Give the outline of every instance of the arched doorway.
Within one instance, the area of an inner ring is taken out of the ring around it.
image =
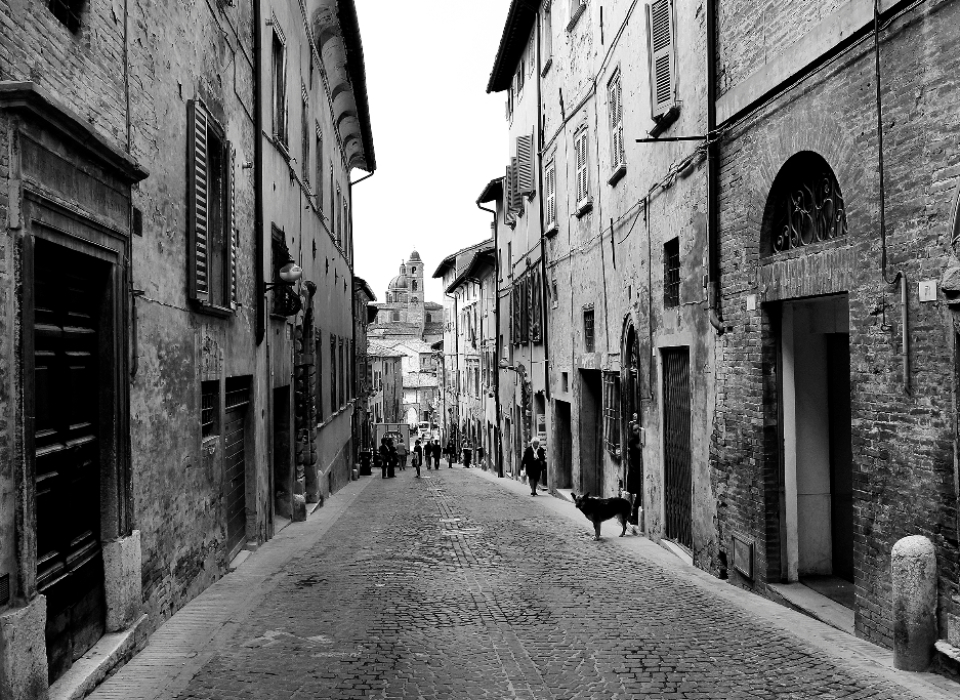
[[[848,296],[842,289],[830,288],[828,296],[782,296],[779,302],[770,304],[771,316],[778,318],[779,382],[776,411],[780,434],[780,462],[767,468],[778,470],[783,493],[779,521],[781,578],[790,582],[800,581],[852,608],[853,604],[854,554],[853,470],[851,434],[849,312]],[[796,154],[786,161],[772,184],[764,212],[760,244],[761,264],[772,265],[783,259],[811,258],[827,247],[843,246],[847,232],[845,208],[840,186],[830,166],[820,155],[807,151]],[[818,275],[819,266],[809,265],[807,275]]]

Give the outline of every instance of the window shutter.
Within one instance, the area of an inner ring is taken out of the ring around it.
[[[522,214],[523,208],[522,196],[520,190],[518,158],[511,158],[511,188],[510,195],[511,207],[516,214]]]
[[[188,104],[188,266],[189,298],[205,303],[209,301],[208,266],[208,159],[207,142],[208,114],[201,102],[191,99]]]
[[[511,224],[516,220],[512,210],[511,182],[512,178],[512,173],[511,166],[508,164],[505,169],[505,175],[503,183],[504,193],[503,201],[504,203],[504,223]]]
[[[675,103],[676,78],[675,71],[673,13],[672,0],[657,0],[647,7],[647,18],[652,116],[656,119],[666,113]]]
[[[609,101],[611,137],[611,158],[613,169],[616,169],[624,163],[624,148],[622,128],[622,95],[621,78],[619,72],[609,86]]]
[[[534,183],[534,168],[533,135],[523,135],[517,137],[516,142],[518,170],[518,191],[520,195],[526,195],[532,197],[536,190]]]
[[[229,219],[227,223],[227,229],[230,234],[229,256],[230,302],[231,308],[236,308],[239,302],[237,271],[237,265],[239,250],[239,229],[236,217],[236,149],[231,147],[229,151],[229,164],[227,170],[229,180],[227,184],[230,198],[230,204],[228,212]]]

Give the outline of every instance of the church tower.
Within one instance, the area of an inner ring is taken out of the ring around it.
[[[414,249],[405,263],[406,275],[408,284],[407,305],[407,318],[408,322],[417,324],[422,335],[424,324],[424,266],[418,252]]]

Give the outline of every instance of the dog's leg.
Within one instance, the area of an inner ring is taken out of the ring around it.
[[[595,540],[598,541],[601,539],[601,527],[602,523],[599,521],[594,521],[595,533]]]
[[[624,537],[626,532],[628,519],[627,517],[621,514],[617,516],[622,526],[622,531],[619,537]]]

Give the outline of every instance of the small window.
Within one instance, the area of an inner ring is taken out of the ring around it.
[[[547,70],[552,59],[552,2],[549,2],[543,7],[541,33],[541,59],[544,65],[544,70]]]
[[[336,191],[336,206],[333,214],[336,218],[334,226],[334,232],[336,241],[338,245],[342,245],[342,224],[341,201],[342,196],[340,188],[338,184]]]
[[[315,147],[316,169],[315,197],[316,206],[321,209],[323,208],[322,190],[323,172],[323,144],[322,131],[318,122],[315,126]]]
[[[86,0],[48,0],[48,6],[53,15],[65,26],[73,33],[78,33],[81,25],[81,14],[86,3]]]
[[[273,99],[273,134],[276,141],[285,148],[288,144],[287,111],[287,62],[285,40],[274,19],[274,27],[272,47]]]
[[[201,383],[201,437],[205,438],[218,435],[219,393],[220,382],[216,380],[212,381],[206,381]]]
[[[585,352],[595,352],[594,319],[594,311],[592,308],[584,309],[583,316],[583,327]]]
[[[519,66],[516,76],[517,94],[520,96],[523,90],[525,77],[524,63],[521,59]]]
[[[308,189],[310,185],[310,148],[311,136],[309,126],[309,107],[307,91],[305,86],[301,84],[301,155],[302,159],[301,166],[301,172],[304,182]]]
[[[396,310],[395,310],[391,312],[391,318],[390,320],[394,322],[399,322],[400,320],[400,312]]]
[[[588,135],[586,127],[582,127],[575,134],[576,184],[576,200],[578,208],[582,207],[588,202],[589,196],[588,146]]]
[[[338,403],[337,383],[338,379],[337,358],[337,339],[335,335],[330,333],[330,376],[331,380],[330,385],[331,411],[331,415],[337,411]]]
[[[619,459],[621,452],[620,421],[620,377],[618,373],[612,372],[603,372],[603,414],[604,418],[603,435],[604,443],[607,451],[612,457]]]
[[[665,243],[663,251],[664,273],[664,307],[675,307],[680,305],[680,257],[679,238],[675,238]]]
[[[432,320],[431,314],[429,313],[427,313],[425,317],[425,319],[426,323],[430,323]]]
[[[316,389],[315,395],[316,399],[316,405],[317,423],[322,423],[324,419],[324,414],[323,375],[322,361],[323,355],[322,330],[317,327],[315,345],[316,350],[315,363]]]

